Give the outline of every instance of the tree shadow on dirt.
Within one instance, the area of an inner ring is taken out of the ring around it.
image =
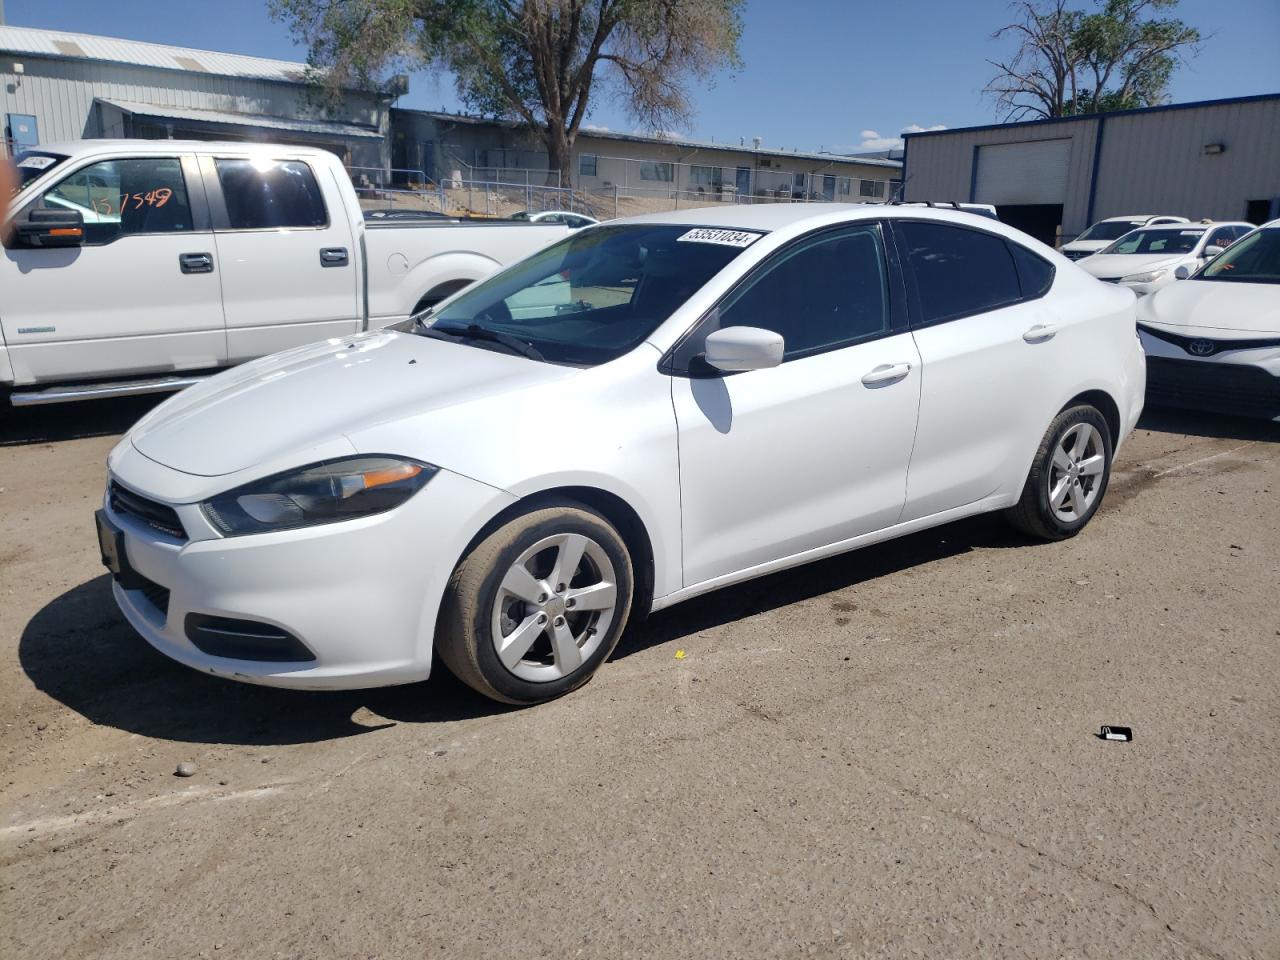
[[[339,692],[295,691],[244,684],[207,675],[173,662],[151,648],[123,619],[112,597],[109,578],[106,574],[63,593],[40,610],[26,626],[19,644],[20,665],[38,689],[96,724],[163,740],[244,745],[285,745],[357,736],[387,726],[375,719],[362,724],[352,718],[362,707],[390,723],[443,723],[516,710],[493,702],[468,689],[439,664],[428,681],[399,687]],[[689,601],[629,628],[612,658],[617,659],[742,618],[981,547],[1029,545],[995,518],[972,519],[767,577]]]

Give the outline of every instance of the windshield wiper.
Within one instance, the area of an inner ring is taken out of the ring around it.
[[[495,343],[523,356],[538,361],[545,361],[545,357],[530,343],[512,335],[492,330],[473,323],[465,326],[442,326],[436,324],[429,327],[420,321],[423,331],[428,330],[459,338],[466,338]]]

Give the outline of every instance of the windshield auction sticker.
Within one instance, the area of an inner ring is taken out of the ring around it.
[[[16,165],[20,168],[33,169],[45,169],[52,165],[56,162],[56,158],[48,156],[33,155],[24,158]]]
[[[695,228],[677,238],[677,242],[695,242],[716,244],[744,248],[748,246],[759,238],[762,234],[750,232],[724,229],[708,228]]]

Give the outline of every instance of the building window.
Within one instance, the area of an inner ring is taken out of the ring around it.
[[[669,162],[641,162],[640,167],[640,176],[641,180],[668,182],[673,181],[673,164]]]
[[[859,187],[859,197],[882,198],[885,196],[885,182],[880,181],[861,179]]]
[[[690,167],[690,185],[717,188],[722,184],[722,171],[720,167],[702,166],[695,165]]]
[[[590,177],[597,177],[597,156],[592,154],[580,154],[579,159],[579,176]]]
[[[839,193],[842,195],[851,195],[851,178],[841,177],[838,182],[839,184]]]

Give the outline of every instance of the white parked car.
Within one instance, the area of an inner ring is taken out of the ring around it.
[[[511,215],[510,220],[524,220],[537,223],[555,223],[562,224],[572,229],[579,229],[597,224],[599,221],[595,218],[588,215],[570,211],[554,210],[548,210],[539,212],[521,211]]]
[[[1274,221],[1245,236],[1189,278],[1140,301],[1138,309],[1139,332],[1148,356],[1149,385],[1148,400],[1153,405],[1190,408],[1280,420],[1280,221]]]
[[[1163,215],[1129,215],[1109,218],[1099,221],[1091,226],[1074,240],[1063,245],[1060,252],[1070,260],[1079,260],[1096,253],[1130,231],[1141,226],[1189,222],[1186,217]]]
[[[327,150],[286,145],[140,140],[88,140],[40,146],[15,158],[22,185],[0,234],[9,233],[0,262],[0,415],[8,407],[177,390],[229,366],[288,348],[389,325],[569,233],[564,223],[458,222],[419,211],[371,212],[367,220],[341,160]]]
[[[1184,266],[1189,274],[1255,228],[1251,224],[1240,222],[1202,222],[1195,224],[1170,224],[1144,227],[1131,231],[1097,253],[1080,261],[1080,267],[1097,278],[1129,287],[1139,296],[1144,296],[1175,282],[1177,269]]]
[[[120,609],[151,645],[191,667],[244,681],[317,689],[420,681],[438,654],[468,685],[500,701],[532,704],[583,684],[611,653],[627,620],[723,586],[982,512],[1005,510],[1022,529],[1050,539],[1072,536],[1090,520],[1104,495],[1114,454],[1141,414],[1145,377],[1132,293],[1096,282],[1046,246],[999,222],[927,208],[824,204],[720,207],[658,214],[587,228],[476,285],[403,326],[304,347],[247,364],[179,394],[142,419],[112,451],[98,534]]]

